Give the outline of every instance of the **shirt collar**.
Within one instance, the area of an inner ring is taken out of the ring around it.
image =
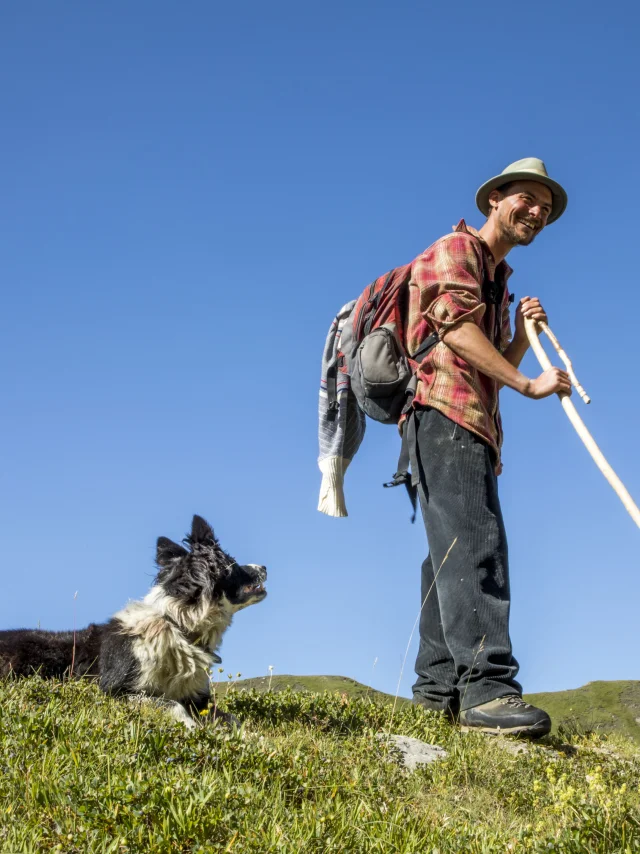
[[[466,224],[465,220],[461,219],[457,225],[452,227],[454,232],[462,232],[471,234],[477,238],[481,243],[489,266],[489,270],[492,279],[495,279],[496,274],[501,275],[505,283],[514,271],[504,259],[497,266],[490,248],[481,236],[478,230]]]

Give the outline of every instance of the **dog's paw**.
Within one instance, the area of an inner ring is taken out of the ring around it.
[[[226,712],[216,711],[212,714],[211,719],[221,723],[231,728],[235,728],[240,729],[242,723],[233,714]]]

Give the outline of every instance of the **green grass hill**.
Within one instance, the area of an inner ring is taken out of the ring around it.
[[[215,686],[215,706],[231,712],[244,722],[241,730],[230,729],[202,715],[202,725],[191,732],[154,707],[104,697],[92,682],[43,680],[37,678],[0,680],[0,854],[28,854],[57,851],[67,854],[415,854],[640,854],[640,750],[635,742],[615,732],[581,733],[577,725],[525,748],[510,740],[463,733],[441,717],[404,701],[394,706],[392,699],[342,677],[276,677],[264,679]],[[576,692],[548,696],[562,713],[593,714],[610,725],[612,715],[626,723],[638,696],[619,683],[595,683]],[[379,737],[389,732],[412,736],[444,748],[447,756],[410,774]]]
[[[566,731],[595,731],[608,734],[618,733],[640,743],[640,681],[595,681],[577,689],[558,692],[550,692],[525,695],[528,701],[546,710],[553,719],[556,729],[561,728]]]
[[[608,734],[617,733],[636,741],[640,744],[640,681],[596,681],[574,690],[525,695],[526,700],[548,711],[554,723],[554,731],[583,733],[593,731]],[[270,682],[268,677],[240,680],[234,683],[236,687],[266,691],[270,687],[275,692],[290,688],[295,691],[328,692],[344,693],[353,698],[371,698],[383,702],[393,701],[393,696],[376,691],[354,680],[339,676],[307,676],[273,675]],[[398,697],[399,704],[407,703],[407,699]]]

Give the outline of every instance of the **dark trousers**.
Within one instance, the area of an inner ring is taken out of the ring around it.
[[[422,567],[422,583],[419,651],[415,667],[418,678],[413,687],[414,695],[425,698],[436,707],[464,710],[509,694],[521,694],[521,687],[515,679],[519,666],[513,656],[509,633],[510,599],[507,540],[499,501],[492,449],[475,436],[432,408],[415,411],[416,445],[413,466],[417,463],[420,481],[419,494],[430,552]]]

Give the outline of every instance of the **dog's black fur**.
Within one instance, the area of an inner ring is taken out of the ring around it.
[[[77,676],[97,676],[101,636],[104,626],[91,623],[87,628],[74,632],[68,631],[54,632],[25,629],[19,629],[0,631],[0,676],[16,675],[25,676],[38,672],[43,678],[62,678],[69,674],[73,662],[73,674]]]
[[[0,677],[12,674],[23,676],[38,672],[44,677],[97,676],[103,691],[113,695],[132,695],[160,700],[172,709],[174,715],[188,725],[193,725],[192,718],[209,704],[209,671],[212,665],[220,662],[216,650],[236,611],[262,600],[266,595],[263,584],[266,578],[266,568],[254,565],[239,566],[220,546],[210,526],[200,516],[194,516],[190,535],[183,541],[188,549],[164,537],[158,538],[156,559],[159,570],[152,588],[143,600],[130,602],[106,624],[95,624],[76,632],[52,632],[24,629],[0,631]]]

